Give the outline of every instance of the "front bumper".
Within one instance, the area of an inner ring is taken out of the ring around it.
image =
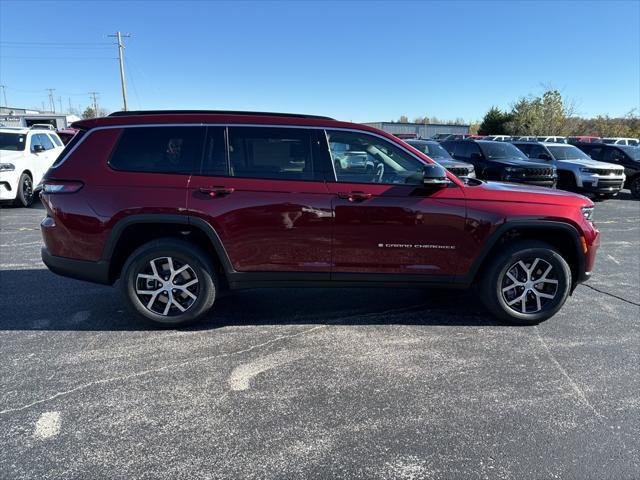
[[[577,179],[577,187],[586,192],[591,193],[612,194],[616,194],[623,188],[625,180],[625,175],[613,176],[609,175],[607,176],[602,176],[595,174],[581,174]]]
[[[19,172],[15,171],[4,171],[0,173],[0,200],[14,200],[17,195],[19,179]]]
[[[95,262],[68,258],[51,255],[48,251],[46,247],[42,247],[41,252],[42,260],[49,270],[59,275],[90,282],[108,285],[112,284],[109,278],[109,263],[102,261]]]

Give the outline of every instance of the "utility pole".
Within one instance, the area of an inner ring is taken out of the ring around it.
[[[73,111],[71,100],[70,96],[69,98],[68,96],[68,111],[70,115]]]
[[[127,111],[128,109],[125,78],[124,72],[123,53],[124,46],[122,42],[122,38],[129,38],[132,36],[129,34],[122,35],[120,31],[118,31],[112,35],[107,35],[110,37],[117,37],[118,54],[120,71],[121,83],[123,99],[123,110]]]
[[[97,96],[99,92],[89,92],[89,94],[93,101],[93,105],[94,113],[95,117],[99,117],[98,110]]]
[[[59,109],[60,113],[63,113],[62,103],[61,96],[58,97]]]
[[[55,102],[53,93],[55,90],[56,89],[49,88],[47,89],[46,90],[50,93],[48,94],[50,107],[52,112],[55,113]]]
[[[2,90],[4,102],[4,107],[8,107],[7,99],[6,94],[6,86],[4,85],[0,85],[0,87]]]

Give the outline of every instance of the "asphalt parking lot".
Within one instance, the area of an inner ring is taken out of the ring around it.
[[[46,270],[39,258],[41,207],[0,209],[0,478],[31,479],[87,478],[402,478],[639,478],[640,470],[640,204],[623,191],[619,198],[596,204],[596,222],[603,236],[593,280],[578,288],[558,315],[537,327],[513,327],[496,324],[468,293],[413,289],[391,290],[248,290],[222,298],[204,323],[179,331],[155,329],[124,310],[119,290],[58,277]]]

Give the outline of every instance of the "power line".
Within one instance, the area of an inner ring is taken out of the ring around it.
[[[49,88],[48,89],[44,89],[46,90],[50,93],[48,94],[49,98],[49,101],[51,109],[51,110],[54,114],[56,112],[55,107],[55,103],[53,93],[55,90],[56,89]]]
[[[90,97],[92,98],[93,104],[94,113],[95,117],[98,117],[98,108],[97,95],[100,93],[98,92],[89,92]]]
[[[41,45],[52,46],[65,46],[63,45],[72,46],[87,46],[92,45],[103,46],[107,46],[112,45],[108,42],[34,42],[12,41],[1,41],[0,45],[32,45],[37,46]]]
[[[126,85],[124,72],[123,53],[124,46],[122,42],[122,37],[129,38],[132,36],[129,34],[122,35],[120,31],[118,31],[112,35],[107,35],[110,37],[117,37],[118,54],[121,82],[122,91],[123,99],[123,110],[126,111],[128,110],[127,100]]]

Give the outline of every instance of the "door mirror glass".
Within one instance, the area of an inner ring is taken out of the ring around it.
[[[33,146],[33,151],[36,153],[44,152],[45,150],[44,146],[40,144],[37,144]]]
[[[425,166],[423,170],[423,183],[425,187],[432,188],[445,188],[449,185],[450,181],[446,174],[446,170],[442,166],[435,164],[431,164]]]

